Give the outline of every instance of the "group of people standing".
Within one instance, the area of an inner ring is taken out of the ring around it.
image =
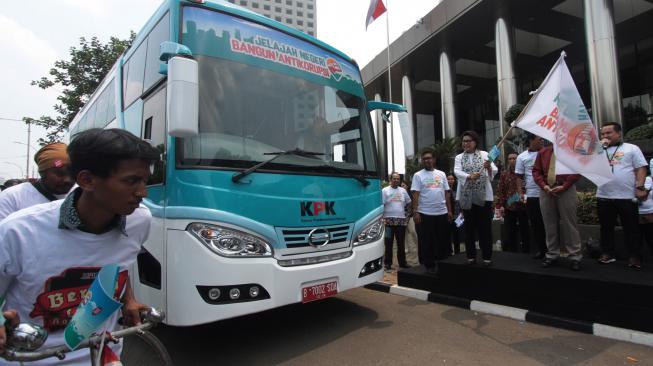
[[[454,177],[446,175],[443,171],[435,169],[436,158],[432,150],[426,149],[421,154],[422,169],[413,175],[409,196],[405,190],[400,194],[395,193],[401,189],[399,175],[393,172],[391,186],[383,189],[383,201],[385,208],[386,229],[396,233],[396,214],[389,213],[389,206],[394,205],[405,207],[402,224],[404,232],[411,211],[412,213],[418,237],[418,261],[431,273],[435,272],[436,260],[444,258],[451,253],[451,238],[457,239],[456,225],[454,219],[459,208],[464,218],[465,247],[469,264],[476,264],[476,239],[478,238],[482,254],[483,265],[491,265],[492,250],[491,223],[494,198],[491,181],[498,171],[497,167],[489,160],[487,152],[478,149],[480,136],[473,131],[467,131],[462,134],[463,152],[455,157]],[[386,269],[390,269],[392,264],[392,255],[393,237],[386,232],[386,252],[385,263]],[[405,264],[404,242],[398,240],[398,258],[401,266]],[[454,182],[456,177],[459,183],[454,194],[450,183]],[[390,197],[403,197],[402,201],[392,201]],[[458,251],[454,244],[454,252]]]
[[[512,153],[507,155],[506,167],[500,176],[495,207],[491,182],[498,171],[486,152],[478,149],[479,137],[473,130],[462,133],[462,152],[455,157],[454,177],[434,168],[436,158],[431,150],[424,150],[421,155],[423,169],[414,174],[409,194],[400,187],[400,175],[394,172],[391,187],[384,188],[383,201],[386,206],[386,223],[398,224],[387,226],[397,237],[400,267],[406,267],[404,248],[405,229],[412,210],[418,238],[418,261],[430,272],[434,272],[436,260],[444,258],[451,253],[451,241],[457,242],[457,225],[453,223],[459,209],[462,214],[467,261],[471,265],[476,264],[476,240],[480,246],[482,263],[487,266],[492,265],[492,242],[491,225],[494,207],[504,220],[502,242],[503,250],[528,253],[535,252],[533,257],[541,260],[544,268],[557,264],[564,247],[571,270],[580,270],[582,255],[581,240],[578,227],[576,184],[581,176],[577,174],[559,174],[556,170],[556,156],[552,145],[544,146],[544,139],[526,132],[527,149],[520,154]],[[628,267],[641,268],[642,235],[653,249],[653,181],[647,175],[647,162],[638,146],[623,142],[621,124],[605,123],[601,129],[601,144],[615,176],[610,181],[598,187],[596,194],[600,229],[601,264],[615,263],[615,228],[617,216],[622,226],[629,256]],[[400,223],[388,217],[388,205],[391,201],[402,207]],[[393,236],[386,234],[386,269],[391,268]],[[391,189],[395,201],[389,198]],[[455,178],[458,183],[453,191]],[[532,251],[531,242],[537,247]],[[398,231],[394,226],[404,227]],[[454,244],[454,253],[458,246]]]

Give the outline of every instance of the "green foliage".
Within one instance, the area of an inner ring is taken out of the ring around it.
[[[647,124],[642,125],[632,129],[627,132],[624,137],[624,140],[628,142],[639,140],[647,139],[653,137],[653,126]]]
[[[578,222],[579,224],[598,225],[599,223],[597,208],[596,191],[587,191],[585,192],[577,192],[578,198],[578,205],[577,210]]]
[[[518,117],[525,107],[525,105],[520,104],[516,104],[512,106],[505,112],[504,117],[505,122],[509,125]]]
[[[460,150],[460,139],[456,137],[454,138],[447,138],[427,147],[433,150],[436,160],[436,168],[443,171],[447,174],[453,171],[454,160],[455,156]],[[422,169],[419,159],[421,153],[424,149],[423,148],[415,158],[406,160],[406,176],[405,180],[410,180],[414,173]]]
[[[61,140],[70,123],[76,114],[84,105],[118,58],[131,44],[135,37],[135,33],[131,32],[130,38],[122,40],[112,36],[108,43],[104,44],[94,37],[89,41],[82,36],[79,40],[79,47],[70,47],[70,60],[59,60],[54,63],[54,67],[50,69],[48,76],[32,81],[31,85],[44,89],[55,87],[61,93],[57,98],[58,103],[53,106],[57,116],[42,116],[37,119],[26,117],[22,118],[24,122],[43,126],[47,132],[46,139],[38,140],[42,144]]]

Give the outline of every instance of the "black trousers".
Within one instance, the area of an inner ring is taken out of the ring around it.
[[[639,226],[642,240],[646,239],[644,240],[648,243],[650,253],[653,255],[653,223],[649,223],[643,224],[640,223]]]
[[[384,264],[387,266],[391,266],[393,262],[393,243],[396,238],[397,244],[397,259],[400,266],[407,266],[405,251],[405,236],[406,226],[400,225],[386,225],[385,230],[385,249]]]
[[[529,218],[530,223],[530,227],[533,232],[533,239],[536,246],[536,250],[543,255],[547,252],[546,237],[544,225],[540,208],[539,197],[528,197],[526,204],[527,213]]]
[[[530,253],[530,237],[528,219],[528,217],[525,209],[512,211],[505,209],[503,229],[502,245],[503,251]]]
[[[476,259],[476,247],[475,243],[478,236],[478,238],[483,260],[491,260],[492,254],[492,238],[491,225],[493,213],[491,201],[486,201],[483,206],[472,205],[471,209],[467,210],[463,210],[464,220],[464,227],[466,254],[468,259]]]
[[[443,246],[449,251],[448,230],[449,223],[447,214],[439,215],[426,215],[420,213],[421,219],[421,223],[416,228],[418,236],[418,257],[421,264],[428,268],[435,266],[436,259],[442,259],[440,253],[443,253]]]
[[[459,226],[458,228],[453,220],[449,225],[449,238],[452,245],[452,252],[450,249],[450,253],[457,254],[461,253],[460,252],[460,230]]]
[[[613,199],[597,198],[597,204],[600,227],[600,243],[602,253],[614,257],[616,253],[615,248],[615,239],[614,230],[616,223],[617,214],[623,228],[624,240],[627,245],[630,257],[640,257],[641,242],[639,228],[638,204],[629,199]]]

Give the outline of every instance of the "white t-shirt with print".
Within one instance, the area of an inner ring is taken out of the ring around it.
[[[393,188],[389,186],[382,189],[382,196],[384,207],[384,217],[397,218],[406,218],[405,209],[406,205],[412,201],[406,190],[402,187]]]
[[[448,213],[446,202],[445,191],[450,190],[445,172],[435,169],[430,171],[423,169],[414,174],[411,186],[411,191],[415,191],[419,192],[418,212],[427,215],[440,215]]]
[[[0,292],[5,293],[6,301],[5,309],[16,309],[22,321],[40,325],[60,323],[56,314],[61,314],[72,308],[72,304],[80,301],[79,284],[93,275],[92,272],[110,264],[118,264],[122,274],[126,274],[126,270],[135,260],[149,234],[151,214],[145,206],[141,206],[126,218],[126,236],[117,228],[102,234],[92,234],[78,230],[62,229],[58,227],[60,210],[63,200],[29,207],[13,214],[0,223]],[[68,354],[63,362],[54,358],[28,363],[32,365],[89,365],[89,349],[82,349]],[[64,344],[63,329],[50,331],[44,347]]]
[[[29,182],[25,182],[8,188],[0,193],[0,221],[12,213],[38,204],[50,202],[50,200],[44,196]],[[66,194],[62,195],[53,195],[59,199],[65,198]]]
[[[524,150],[517,158],[515,168],[515,174],[523,175],[525,184],[525,193],[527,197],[539,197],[541,189],[534,180],[532,172],[533,166],[538,154],[538,151],[534,151]]]
[[[641,167],[645,167],[647,163],[639,147],[629,143],[623,143],[618,146],[611,146],[607,148],[607,158],[611,158],[611,164],[613,168],[614,177],[609,182],[602,185],[597,188],[596,197],[614,199],[632,199],[636,197],[636,190],[635,186],[636,180],[635,170]]]
[[[653,181],[651,177],[647,176],[645,180],[645,188],[650,191],[646,199],[647,200],[642,201],[639,206],[639,214],[649,214],[653,213]]]

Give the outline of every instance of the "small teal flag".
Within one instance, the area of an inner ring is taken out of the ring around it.
[[[496,144],[494,145],[488,153],[488,157],[490,161],[494,162],[499,156],[500,155],[500,151]]]
[[[64,340],[69,349],[74,350],[79,344],[101,328],[104,322],[108,319],[121,307],[121,303],[113,299],[113,293],[115,290],[118,278],[119,268],[117,264],[113,264],[102,267],[99,271],[96,278],[91,285],[84,299],[80,304],[64,331]]]

